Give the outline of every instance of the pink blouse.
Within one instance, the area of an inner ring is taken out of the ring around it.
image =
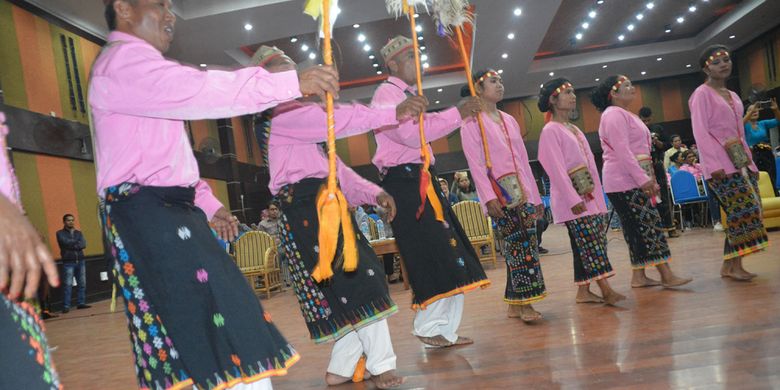
[[[491,119],[489,115],[484,113],[480,114],[483,122],[494,176],[497,179],[508,174],[517,174],[524,189],[528,203],[538,205],[542,203],[534,177],[529,162],[527,152],[521,134],[520,126],[512,116],[499,110],[506,128],[501,124]],[[489,181],[479,126],[476,118],[470,118],[462,125],[460,134],[464,151],[484,212],[487,212],[486,203],[497,198]]]
[[[268,146],[268,155],[270,178],[269,190],[275,195],[286,185],[293,184],[307,178],[326,178],[329,172],[327,155],[318,143],[327,141],[326,113],[323,107],[317,104],[293,101],[278,106],[274,109]],[[357,105],[337,105],[334,112],[337,138],[342,138],[370,131],[375,128],[396,123],[396,109],[373,109]],[[376,196],[382,191],[380,187],[363,178],[338,160],[337,175],[343,192],[350,205],[376,204]]]
[[[732,174],[738,171],[732,163],[725,149],[725,144],[728,139],[739,138],[748,156],[751,156],[751,152],[745,140],[743,122],[744,107],[738,95],[732,91],[729,91],[733,105],[729,104],[719,93],[706,84],[702,84],[694,92],[689,100],[693,132],[699,152],[701,165],[706,179],[711,179],[712,172],[722,169],[728,174]],[[757,168],[752,161],[748,168],[753,172],[757,172]]]
[[[20,207],[22,206],[19,191],[18,183],[14,174],[14,171],[8,156],[6,140],[9,130],[5,123],[5,116],[3,112],[0,112],[0,196],[4,196],[12,202]]]
[[[649,130],[636,115],[622,108],[615,106],[610,106],[602,113],[599,128],[600,141],[603,151],[603,187],[605,192],[623,192],[638,188],[649,181],[650,179],[640,165],[637,159],[637,155],[644,155],[649,158],[651,147],[651,136]]]
[[[591,215],[604,214],[607,210],[602,188],[594,158],[584,134],[576,126],[572,125],[576,135],[562,123],[551,121],[546,124],[542,130],[539,142],[538,158],[550,179],[551,189],[551,207],[555,224],[561,224],[585,216]],[[576,192],[568,173],[572,169],[583,165],[587,166],[594,183],[595,187],[592,193],[593,199],[587,200]],[[584,202],[587,210],[580,214],[574,214],[571,208],[578,204]]]
[[[409,163],[422,163],[420,148],[419,125],[416,118],[406,120],[396,125],[386,126],[375,129],[375,137],[377,145],[376,152],[372,160],[373,164],[381,171],[391,167]],[[445,136],[458,128],[461,124],[461,118],[458,109],[454,107],[437,113],[425,113],[424,118],[424,124],[426,140],[432,142]],[[372,99],[371,106],[375,108],[394,108],[407,98],[407,93],[412,94],[413,89],[397,77],[391,76],[387,81],[378,87]],[[431,155],[431,166],[436,162],[429,144],[428,148]]]

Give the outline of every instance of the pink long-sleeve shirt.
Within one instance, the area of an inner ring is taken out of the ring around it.
[[[270,178],[269,190],[275,195],[286,185],[293,184],[307,178],[326,178],[329,172],[327,154],[318,144],[327,140],[326,112],[321,105],[294,101],[279,105],[274,109],[268,146],[268,155]],[[373,109],[360,105],[337,105],[334,112],[336,137],[342,138],[367,132],[378,127],[397,123],[395,107],[386,109]],[[351,205],[376,204],[376,196],[382,191],[380,187],[363,178],[337,159],[337,176],[346,199]]]
[[[225,118],[259,112],[283,102],[300,97],[297,75],[294,71],[271,74],[257,66],[234,71],[200,70],[167,59],[155,48],[140,38],[114,30],[108,37],[108,42],[94,64],[89,89],[89,100],[95,128],[98,195],[102,197],[106,188],[126,182],[130,182],[151,186],[182,186],[196,188],[195,204],[203,210],[209,219],[222,205],[212,193],[205,181],[200,180],[198,167],[185,130],[184,120]]]
[[[0,194],[8,199],[13,203],[18,205],[21,209],[21,201],[19,197],[19,192],[18,183],[14,174],[13,168],[7,153],[6,137],[9,133],[9,129],[5,123],[5,116],[3,112],[0,112]]]
[[[550,188],[551,206],[554,222],[560,224],[585,216],[607,213],[602,187],[594,157],[584,134],[576,126],[572,125],[576,135],[562,123],[551,121],[546,124],[542,130],[539,142],[538,158],[550,179],[551,189]],[[588,200],[578,194],[575,189],[568,174],[569,170],[583,165],[587,166],[594,183],[593,199]],[[582,202],[586,205],[586,211],[581,214],[574,214],[570,208]]]
[[[526,149],[522,138],[520,126],[512,116],[498,110],[506,126],[506,131],[501,123],[494,121],[488,114],[480,113],[483,122],[494,176],[497,179],[508,174],[517,174],[526,195],[527,202],[536,205],[542,203],[529,161]],[[498,198],[497,197],[488,178],[486,163],[478,121],[474,118],[470,118],[463,123],[460,133],[463,148],[479,197],[484,212],[487,213],[487,202]]]
[[[711,179],[712,172],[722,169],[728,174],[732,174],[738,171],[731,161],[725,148],[726,141],[733,138],[739,138],[748,156],[752,155],[745,139],[742,119],[744,112],[744,107],[738,95],[729,90],[734,108],[717,92],[706,84],[702,84],[694,91],[689,100],[693,132],[700,155],[700,162],[706,179]],[[748,168],[753,172],[757,172],[757,168],[752,161]]]
[[[422,163],[420,152],[419,124],[416,120],[408,119],[396,125],[385,126],[375,129],[375,136],[377,147],[372,162],[381,172],[391,167],[409,163]],[[432,142],[445,136],[458,128],[462,123],[458,109],[454,107],[437,113],[428,113],[424,115],[424,124],[426,140]],[[372,99],[371,106],[375,108],[386,108],[395,107],[409,96],[415,94],[414,90],[402,80],[391,75],[387,80],[378,87]],[[428,148],[431,155],[431,166],[436,162],[429,144]]]
[[[602,113],[599,128],[599,135],[603,153],[603,188],[606,193],[623,192],[638,188],[648,182],[650,178],[641,167],[636,155],[644,155],[650,158],[651,144],[651,135],[646,125],[634,114],[622,108],[615,106],[610,106]]]

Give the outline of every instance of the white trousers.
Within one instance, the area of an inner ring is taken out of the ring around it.
[[[239,383],[227,388],[233,390],[272,390],[273,388],[271,378],[266,378],[249,384]],[[191,390],[198,390],[194,385]]]
[[[464,294],[459,294],[438,300],[427,306],[425,310],[418,310],[415,316],[413,324],[413,335],[421,337],[434,337],[440,335],[451,342],[455,342],[458,338],[457,332],[462,318],[464,303]]]
[[[333,347],[327,372],[344,377],[352,377],[360,357],[366,354],[366,370],[374,376],[396,368],[396,356],[394,352],[386,319],[379,321],[347,334],[336,341]]]

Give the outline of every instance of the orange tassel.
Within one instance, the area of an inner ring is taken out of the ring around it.
[[[361,356],[357,364],[354,372],[352,378],[352,382],[357,383],[361,382],[365,379],[366,363],[366,356]]]

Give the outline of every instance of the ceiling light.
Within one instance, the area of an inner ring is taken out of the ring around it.
[[[427,69],[428,68],[430,67],[429,62],[428,64],[427,62],[423,64],[423,68]]]
[[[602,66],[603,69],[605,69],[609,66],[605,64],[605,65]]]
[[[554,72],[549,72],[549,76],[552,77],[554,76]]]
[[[244,29],[247,31],[251,31],[253,28],[252,24],[247,23],[247,24],[244,25]]]
[[[380,70],[379,69],[376,73],[377,75],[381,75],[383,72]]]
[[[543,88],[543,84],[540,84],[540,88]]]
[[[652,9],[654,8],[654,4],[653,2],[649,2],[646,4],[646,8],[648,9]]]
[[[443,88],[438,88],[437,91],[438,92],[440,93],[443,92]]]
[[[621,41],[623,41],[625,38],[626,37],[622,34],[618,36],[618,39]]]
[[[296,37],[292,37],[290,40],[291,43],[294,43],[298,41],[298,38]]]
[[[522,14],[522,9],[520,8],[515,8],[514,11],[514,15],[517,16],[521,16]]]
[[[200,64],[200,67],[204,68],[207,67],[207,64],[202,64],[204,63]]]
[[[664,59],[661,57],[657,57],[656,61],[661,61]]]
[[[302,44],[301,49],[301,50],[305,52],[309,50],[309,49],[308,45],[304,44]]]
[[[363,47],[363,49],[366,53],[367,52],[371,50],[371,46],[367,44],[366,43]]]
[[[502,74],[504,72],[503,69],[499,69],[497,72],[498,74]]]
[[[638,20],[642,20],[644,16],[642,16],[644,15],[640,13],[636,15],[636,19]]]
[[[418,32],[422,32],[423,30],[422,25],[417,25],[415,28],[416,31]]]
[[[376,63],[375,62],[372,66],[375,68],[379,67],[380,66]]]
[[[317,56],[315,52],[311,52],[310,54],[309,52],[308,58],[312,60],[316,59]]]
[[[441,101],[437,100],[436,99],[435,104],[440,104],[440,102]]]
[[[420,50],[422,51],[426,50],[426,46],[420,46]]]
[[[595,78],[596,83],[597,82],[600,81],[600,78]]]
[[[376,57],[372,54],[368,56],[368,58],[373,60],[373,59]]]
[[[692,5],[688,8],[689,12],[693,12],[692,13],[696,11],[697,9],[698,8],[694,5]]]
[[[735,35],[731,35],[730,34],[729,39],[734,39],[736,36]]]
[[[354,24],[353,23],[353,28],[357,29],[358,28],[360,27],[360,24],[356,24],[358,23]]]
[[[581,23],[583,24],[581,25],[583,29],[588,29],[589,27],[589,23],[587,22],[583,22],[585,23]]]
[[[504,53],[500,56],[504,59],[507,59],[508,57],[508,53]]]
[[[578,32],[575,36],[576,39],[581,40],[583,38],[583,34]]]
[[[668,28],[663,32],[667,33],[671,33],[672,30]]]
[[[421,61],[426,62],[428,60],[428,56],[424,54],[420,57],[420,59]]]
[[[358,35],[357,40],[360,42],[364,42],[366,40],[366,36],[362,33]]]
[[[418,12],[417,14],[416,12],[414,15],[414,18],[418,18],[419,16]]]
[[[629,31],[633,31],[635,27],[633,24],[629,24],[627,27],[627,28]]]
[[[681,24],[685,21],[685,18],[681,16],[677,18],[676,21]]]
[[[690,64],[686,64],[686,68],[690,68],[693,66]]]
[[[513,40],[515,38],[515,34],[513,33],[509,33],[507,36],[508,39]]]
[[[419,40],[417,41],[422,41],[424,39],[422,35],[419,35],[417,39]]]
[[[598,0],[597,3],[598,4],[600,5],[604,3],[604,0]]]
[[[641,75],[646,75],[647,72],[645,71],[641,71]]]
[[[591,10],[588,14],[589,17],[593,19],[594,18],[597,16],[597,12],[595,10]]]

